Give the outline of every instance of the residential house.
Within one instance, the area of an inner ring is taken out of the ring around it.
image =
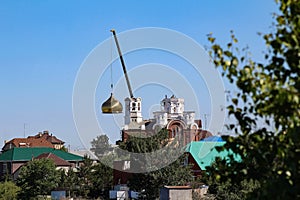
[[[226,150],[219,152],[216,149],[216,147],[220,147],[224,145],[225,145],[226,142],[221,139],[219,138],[221,137],[211,137],[201,141],[194,141],[187,145],[186,150],[187,156],[188,154],[187,159],[184,164],[188,164],[192,165],[192,169],[195,177],[201,177],[202,171],[206,171],[206,167],[210,166],[214,162],[217,157],[224,158],[228,157],[232,153]],[[237,156],[234,157],[237,161],[241,159]]]
[[[44,132],[39,132],[37,135],[33,136],[29,136],[26,138],[15,138],[9,141],[5,141],[5,143],[2,149],[2,151],[5,151],[11,149],[15,147],[48,147],[57,149],[61,149],[64,145],[65,142],[64,142],[51,134],[50,135],[48,131],[42,131]]]
[[[15,180],[18,176],[18,174],[21,167],[29,161],[34,159],[38,159],[43,157],[47,157],[54,160],[58,168],[66,168],[70,163],[70,168],[79,167],[83,161],[83,157],[76,155],[60,150],[54,148],[44,147],[34,147],[28,148],[20,147],[16,147],[5,151],[0,155],[0,177],[7,175],[12,175]],[[67,162],[63,162],[63,160]]]

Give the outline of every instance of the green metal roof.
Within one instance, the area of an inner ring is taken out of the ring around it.
[[[187,152],[189,152],[197,163],[199,167],[203,170],[205,170],[207,166],[209,166],[214,162],[216,157],[226,158],[230,153],[227,151],[226,150],[219,152],[214,148],[218,146],[222,146],[227,142],[207,141],[196,141],[198,142],[193,142],[189,143],[186,149]]]
[[[0,162],[3,161],[27,161],[38,156],[43,153],[52,153],[61,158],[67,161],[79,161],[83,160],[83,157],[69,153],[65,152],[66,151],[58,150],[53,148],[43,147],[32,147],[28,148],[24,147],[15,147],[0,154]]]

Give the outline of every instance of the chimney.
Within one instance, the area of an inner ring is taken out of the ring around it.
[[[48,129],[47,131],[46,129],[43,133],[48,135],[49,133]]]

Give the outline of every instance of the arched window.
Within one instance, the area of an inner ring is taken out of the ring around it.
[[[174,128],[172,128],[171,131],[171,138],[175,138],[176,134],[176,132]]]
[[[175,138],[178,133],[179,135],[180,129],[181,128],[177,125],[175,125],[175,126],[171,128],[171,138]]]

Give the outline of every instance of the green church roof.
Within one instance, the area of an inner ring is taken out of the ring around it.
[[[218,146],[222,146],[227,142],[207,141],[198,141],[196,142],[192,142],[187,145],[186,152],[189,152],[197,163],[199,167],[203,170],[205,170],[207,166],[209,166],[215,161],[216,157],[226,158],[230,153],[227,151],[226,150],[219,152],[214,148]],[[238,157],[237,160],[239,160]]]
[[[28,161],[44,153],[51,153],[67,161],[82,161],[83,157],[69,153],[64,151],[46,147],[32,147],[28,148],[24,147],[15,147],[0,154],[0,162],[3,161]]]

